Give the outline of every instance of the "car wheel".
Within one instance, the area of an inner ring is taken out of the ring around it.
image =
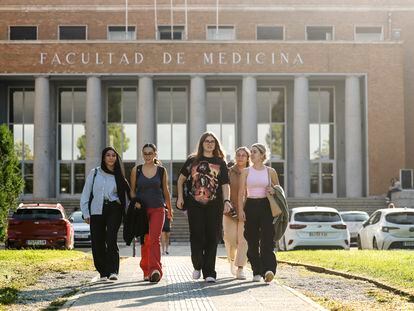
[[[376,238],[374,236],[373,243],[373,249],[378,250],[378,246]]]
[[[361,239],[359,235],[357,237],[357,246],[359,250],[363,250],[362,249]]]

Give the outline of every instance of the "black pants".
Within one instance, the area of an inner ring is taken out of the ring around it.
[[[104,204],[102,215],[91,215],[90,225],[92,245],[92,251],[95,268],[99,272],[101,277],[108,276],[112,273],[119,274],[119,251],[117,243],[117,236],[122,220],[123,210],[120,204],[116,203],[109,204]]]
[[[273,219],[269,203],[267,198],[253,199],[247,198],[245,206],[245,210],[246,218],[244,235],[248,245],[247,255],[252,267],[253,275],[260,275],[264,276],[265,272],[269,271],[276,272],[276,266],[277,264],[274,252],[274,244],[273,240],[274,234],[274,227],[272,223]]]
[[[191,257],[193,266],[195,270],[202,270],[203,278],[212,277],[216,278],[215,264],[216,260],[217,247],[221,234],[223,211],[223,207],[220,200],[215,200],[205,205],[200,205],[191,198],[189,201],[189,207],[187,211],[190,231]]]

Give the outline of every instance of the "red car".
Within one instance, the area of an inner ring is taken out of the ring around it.
[[[74,233],[73,226],[66,216],[63,206],[59,203],[55,204],[20,204],[18,208],[8,222],[8,227],[7,238],[5,244],[6,248],[37,247],[45,247],[65,249],[73,249],[74,245]]]

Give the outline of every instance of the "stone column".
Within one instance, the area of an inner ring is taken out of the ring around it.
[[[51,131],[50,116],[50,94],[49,77],[41,76],[35,78],[35,92],[34,115],[34,141],[33,190],[33,198],[48,198],[50,194],[50,186],[49,177],[53,163],[51,163],[51,153],[49,141],[49,136]]]
[[[345,150],[346,178],[346,197],[361,197],[363,185],[362,184],[362,129],[361,110],[360,87],[358,76],[347,76],[345,83]]]
[[[253,143],[256,143],[258,138],[257,133],[257,105],[256,101],[257,93],[257,84],[256,77],[252,76],[244,76],[242,86],[242,100],[241,123],[241,144],[250,148]]]
[[[201,135],[206,131],[206,91],[205,78],[202,76],[191,76],[191,86],[189,122],[189,151],[191,152],[195,149],[197,145]]]
[[[142,158],[141,149],[144,144],[149,143],[156,143],[155,130],[156,125],[155,112],[154,92],[153,85],[153,81],[152,77],[148,76],[143,76],[139,78],[139,92],[137,115],[137,141],[138,155],[137,153],[138,162],[142,162]]]
[[[308,79],[305,75],[295,76],[294,85],[294,96],[293,119],[293,157],[294,197],[310,197],[310,169],[309,146],[309,92]]]
[[[88,175],[90,170],[100,165],[101,159],[101,153],[105,145],[105,125],[104,127],[105,122],[102,98],[102,89],[100,77],[94,76],[87,77],[86,117],[86,153],[85,174]]]

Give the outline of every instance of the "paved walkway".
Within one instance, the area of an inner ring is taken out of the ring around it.
[[[74,311],[79,310],[111,310],[115,309],[130,310],[149,310],[153,311],[164,310],[216,310],[220,311],[235,310],[298,310],[302,311],[313,310],[324,310],[323,308],[295,291],[279,284],[276,280],[267,286],[264,282],[254,284],[251,280],[251,270],[248,274],[248,279],[244,281],[234,279],[230,272],[229,265],[224,257],[225,253],[224,247],[219,246],[216,268],[218,276],[217,283],[206,283],[202,280],[194,281],[191,277],[193,269],[189,255],[190,250],[188,245],[172,245],[170,255],[163,256],[164,277],[159,283],[153,284],[143,281],[143,275],[139,267],[139,257],[126,257],[121,263],[119,281],[95,282],[83,289],[80,294],[75,296],[66,303],[63,309]],[[130,248],[122,248],[121,254],[129,256],[133,253]]]

